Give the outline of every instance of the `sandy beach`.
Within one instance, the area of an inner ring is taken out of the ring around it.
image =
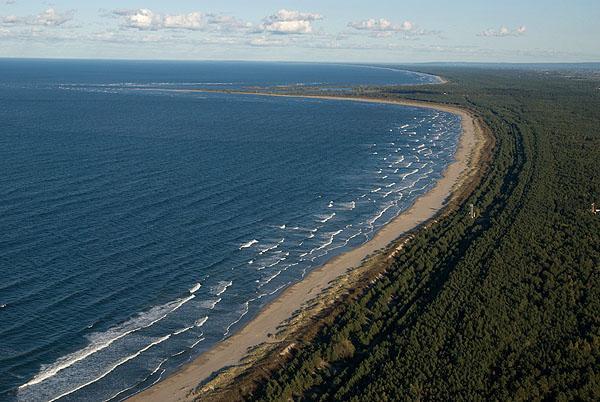
[[[239,364],[250,349],[269,340],[269,334],[276,334],[279,326],[286,321],[300,308],[323,292],[331,282],[360,265],[366,257],[388,246],[404,234],[431,218],[444,207],[449,196],[476,170],[484,138],[482,129],[474,116],[467,111],[454,106],[413,101],[323,96],[286,95],[253,93],[252,95],[312,98],[341,101],[386,103],[440,110],[460,115],[462,119],[462,132],[454,162],[448,166],[443,176],[437,183],[433,189],[418,199],[412,207],[398,216],[378,232],[372,240],[331,260],[321,267],[312,271],[301,281],[290,286],[275,300],[263,308],[261,312],[244,327],[231,337],[219,343],[213,348],[160,382],[132,397],[131,400],[155,401],[184,401],[192,399],[191,392],[201,383],[207,379],[214,373],[226,367]]]

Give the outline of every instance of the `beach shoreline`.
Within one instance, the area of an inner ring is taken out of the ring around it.
[[[253,348],[263,344],[272,342],[272,336],[298,311],[325,292],[332,282],[347,275],[351,271],[360,266],[369,257],[387,248],[402,236],[435,217],[444,209],[448,201],[477,170],[485,141],[482,127],[475,116],[468,110],[451,105],[408,100],[396,100],[361,97],[318,95],[297,95],[257,92],[227,91],[228,94],[286,97],[388,104],[433,109],[455,114],[461,116],[462,128],[457,149],[453,161],[447,166],[442,176],[432,189],[417,199],[413,205],[379,230],[371,240],[330,260],[320,267],[313,270],[300,281],[291,285],[276,298],[268,304],[251,320],[233,335],[217,344],[161,381],[131,397],[130,400],[156,401],[183,401],[193,399],[194,390],[214,374],[228,367],[239,365]],[[173,90],[180,92],[222,92],[224,91],[191,90]]]

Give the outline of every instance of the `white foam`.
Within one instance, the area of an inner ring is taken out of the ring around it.
[[[371,191],[371,193],[376,193],[380,191],[381,191],[382,188],[380,187],[378,188],[377,188]]]
[[[254,246],[253,245],[258,243],[258,240],[254,239],[246,243],[244,243],[238,248],[241,250],[247,248]]]
[[[283,257],[278,258],[275,262],[268,265],[267,266],[268,268],[273,267],[286,260],[287,256],[289,256],[289,252],[287,252],[283,254]]]
[[[194,325],[196,327],[201,327],[205,324],[208,319],[208,316],[206,316],[202,318],[197,320]]]
[[[391,208],[394,204],[390,203],[384,208],[372,219],[368,221],[369,225],[372,226],[376,221],[382,217],[385,212]]]
[[[318,217],[320,218],[319,221],[321,223],[325,223],[332,219],[336,214],[335,212],[330,215],[320,216]]]
[[[190,346],[190,349],[192,349],[205,339],[206,338],[202,337],[195,342]]]
[[[111,401],[119,395],[134,388],[139,384],[143,383],[159,371],[164,363],[169,359],[166,358],[162,360],[161,361],[157,367],[147,376],[141,381],[139,383],[132,386],[124,389],[118,392],[107,399],[102,402],[107,402]],[[153,385],[160,380],[166,369],[163,369],[157,380],[150,385],[151,386]],[[184,352],[185,352],[185,350],[173,356],[174,357]],[[123,400],[122,398],[121,401]]]
[[[354,201],[350,201],[352,202],[348,202],[338,203],[338,207],[339,209],[348,210],[353,210],[356,206],[356,202]]]
[[[420,170],[418,169],[414,169],[414,170],[408,173],[401,175],[402,180],[406,179],[407,177],[416,173]]]
[[[195,297],[193,294],[185,298],[176,300],[167,304],[154,307],[146,312],[142,313],[120,325],[101,333],[94,333],[89,336],[90,344],[82,349],[58,359],[56,362],[49,365],[43,365],[39,373],[26,383],[18,387],[21,389],[40,383],[54,376],[61,371],[86,358],[108,347],[116,341],[130,334],[151,326],[160,321]]]
[[[193,324],[192,326],[186,327],[181,329],[174,332],[173,331],[173,335],[178,335],[186,332],[195,327],[194,326]]]
[[[249,309],[249,301],[246,301],[244,304],[244,309],[238,319],[235,320],[226,327],[226,330],[224,334],[222,335],[226,336],[228,335],[231,327],[237,323],[248,313]]]
[[[277,249],[281,243],[282,244],[285,240],[285,238],[283,238],[275,244],[266,248],[261,250],[258,255],[262,255],[270,251]]]
[[[221,298],[219,298],[215,300],[205,300],[199,303],[202,308],[210,309],[210,310],[214,309],[217,304],[223,299]]]
[[[58,396],[54,398],[49,400],[49,402],[52,402],[62,398],[75,392],[96,382],[105,377],[116,369],[120,366],[137,357],[144,352],[157,345],[165,341],[171,337],[171,334],[170,334],[156,340],[133,354],[122,359],[115,364],[108,370],[98,377],[79,386]]]
[[[260,287],[261,287],[269,283],[274,279],[281,274],[283,270],[279,270],[274,274],[270,276],[264,281],[263,282]]]
[[[232,281],[219,281],[217,285],[211,288],[211,293],[217,296],[219,296],[224,293],[227,289],[229,287],[233,285]]]
[[[198,291],[201,287],[201,285],[200,283],[196,283],[190,290],[189,288],[189,293],[192,294],[193,294]]]
[[[318,251],[323,249],[327,247],[332,244],[335,237],[336,236],[343,232],[343,230],[338,230],[338,231],[331,233],[329,239],[323,244],[317,248],[312,250],[310,254],[314,253],[312,252],[314,251]]]
[[[286,283],[281,285],[271,292],[267,294],[269,295],[272,295],[276,293],[283,288],[291,283],[292,282],[288,282]]]

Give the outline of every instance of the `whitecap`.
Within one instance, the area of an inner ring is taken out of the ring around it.
[[[202,337],[199,339],[190,346],[190,349],[192,349],[196,346],[201,342],[205,340],[205,339],[206,338]]]
[[[241,250],[247,248],[254,246],[253,245],[258,243],[258,240],[254,239],[250,241],[242,244],[239,248]]]
[[[325,223],[332,219],[336,214],[335,212],[330,215],[319,216],[319,220],[317,220],[321,223]]]
[[[407,177],[416,173],[420,170],[418,169],[416,169],[408,173],[401,175],[402,180],[405,180]]]
[[[191,326],[182,328],[182,329],[174,331],[173,334],[174,335],[178,335],[186,332],[195,327],[194,326],[194,325]]]
[[[258,255],[262,255],[270,251],[277,249],[281,243],[282,244],[285,240],[285,238],[283,238],[275,244],[266,248],[261,250]]]
[[[356,203],[355,201],[351,201],[351,202],[338,203],[338,207],[339,209],[348,210],[352,210],[356,207]]]
[[[201,327],[205,324],[208,319],[208,316],[206,316],[204,317],[199,319],[195,321],[194,326],[197,327]]]
[[[62,398],[73,393],[98,381],[105,377],[116,369],[120,366],[137,357],[144,352],[157,345],[165,341],[171,337],[171,334],[159,338],[143,348],[139,350],[133,354],[126,357],[122,359],[115,364],[108,370],[98,377],[94,379],[76,387],[54,398],[49,400],[49,402],[52,402]]]
[[[327,247],[333,243],[335,236],[336,236],[343,232],[343,230],[338,230],[338,231],[330,233],[329,239],[323,244],[317,248],[311,250],[310,254],[311,254],[315,251],[318,251],[323,249]]]
[[[259,289],[271,282],[274,279],[280,275],[283,271],[284,270],[280,270],[276,272],[262,281],[261,281],[259,286],[258,287]]]
[[[394,205],[391,203],[384,208],[372,219],[368,221],[369,225],[372,226],[376,221],[382,217],[385,212],[386,212]]]
[[[231,281],[219,281],[217,285],[212,287],[211,289],[211,293],[217,296],[219,296],[224,293],[227,289],[228,287],[232,286],[233,282]]]
[[[200,302],[200,307],[211,310],[215,308],[215,307],[222,299],[223,298],[219,298],[215,300],[205,300]]]
[[[228,325],[224,334],[222,335],[226,336],[228,335],[231,327],[237,323],[248,313],[249,309],[249,301],[246,301],[244,304],[244,309],[239,317]]]
[[[169,315],[194,298],[194,294],[184,298],[173,301],[164,305],[156,306],[146,312],[141,313],[124,323],[110,329],[104,332],[94,333],[89,336],[90,343],[84,348],[60,358],[55,362],[49,365],[43,365],[38,374],[34,376],[31,380],[18,387],[21,389],[40,383],[54,376],[61,371],[108,347],[116,341],[142,329],[147,328],[162,320]]]

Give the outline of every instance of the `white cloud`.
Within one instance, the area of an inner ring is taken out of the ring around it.
[[[249,22],[245,22],[234,17],[228,15],[212,14],[207,14],[207,23],[217,30],[233,31],[251,29],[253,25]]]
[[[186,14],[164,15],[154,12],[149,9],[123,9],[119,10],[114,10],[107,15],[116,16],[122,18],[121,27],[135,29],[143,31],[154,31],[166,29],[171,30],[185,30],[198,31],[202,30],[215,31],[229,31],[246,30],[251,28],[252,24],[241,21],[231,16],[216,14],[204,14],[197,11]]]
[[[163,23],[161,16],[148,9],[139,9],[135,10],[127,9],[122,9],[118,10],[114,10],[113,14],[117,16],[124,17],[121,26],[125,28],[133,28],[141,30],[156,30],[161,28]]]
[[[312,22],[324,19],[320,14],[312,13],[305,13],[297,11],[282,9],[275,14],[265,18],[263,24],[260,25],[260,29],[267,32],[282,34],[308,34],[313,32]]]
[[[487,29],[479,33],[478,36],[487,37],[511,37],[521,36],[525,34],[527,30],[525,26],[520,26],[513,30],[510,29],[505,26],[502,26],[498,29]]]
[[[423,29],[419,29],[412,21],[407,20],[399,24],[394,23],[385,18],[374,19],[372,18],[365,20],[352,22],[348,23],[348,27],[352,28],[355,30],[369,33],[371,37],[382,38],[388,37],[397,34],[403,35],[405,37],[413,37],[440,33],[437,31],[427,31]]]
[[[295,21],[279,21],[265,24],[264,29],[269,32],[279,33],[286,34],[306,34],[312,32],[312,26],[310,21],[302,20]]]
[[[296,21],[300,20],[307,21],[315,21],[323,19],[322,15],[315,13],[301,13],[303,12],[281,9],[275,14],[267,18],[273,21]]]
[[[121,26],[124,28],[131,28],[141,30],[175,29],[192,30],[202,30],[205,26],[204,16],[198,12],[192,12],[188,14],[172,15],[163,15],[156,13],[149,9],[126,9],[114,10],[112,14],[123,18]]]
[[[248,45],[256,47],[282,46],[286,44],[286,42],[280,39],[272,37],[263,36],[259,36],[251,39],[247,42]]]
[[[14,15],[4,16],[0,20],[3,25],[21,25],[40,26],[55,27],[60,26],[73,19],[74,11],[59,12],[53,8],[49,8],[35,16],[18,17]]]
[[[165,28],[185,29],[194,30],[202,29],[205,26],[202,14],[198,12],[194,12],[184,15],[168,15],[164,17],[163,24]]]
[[[392,23],[386,19],[383,18],[379,19],[371,19],[355,22],[350,22],[348,26],[355,29],[360,30],[383,32],[406,32],[410,31],[414,28],[414,24],[410,21],[404,21],[401,25],[396,25]]]
[[[21,18],[14,15],[10,15],[8,16],[3,16],[1,20],[2,24],[7,25],[14,25],[19,24],[23,21],[22,20]]]
[[[54,8],[49,8],[43,12],[36,17],[35,21],[35,25],[52,26],[58,26],[63,24],[73,19],[74,11],[68,11],[64,13],[57,12]]]

